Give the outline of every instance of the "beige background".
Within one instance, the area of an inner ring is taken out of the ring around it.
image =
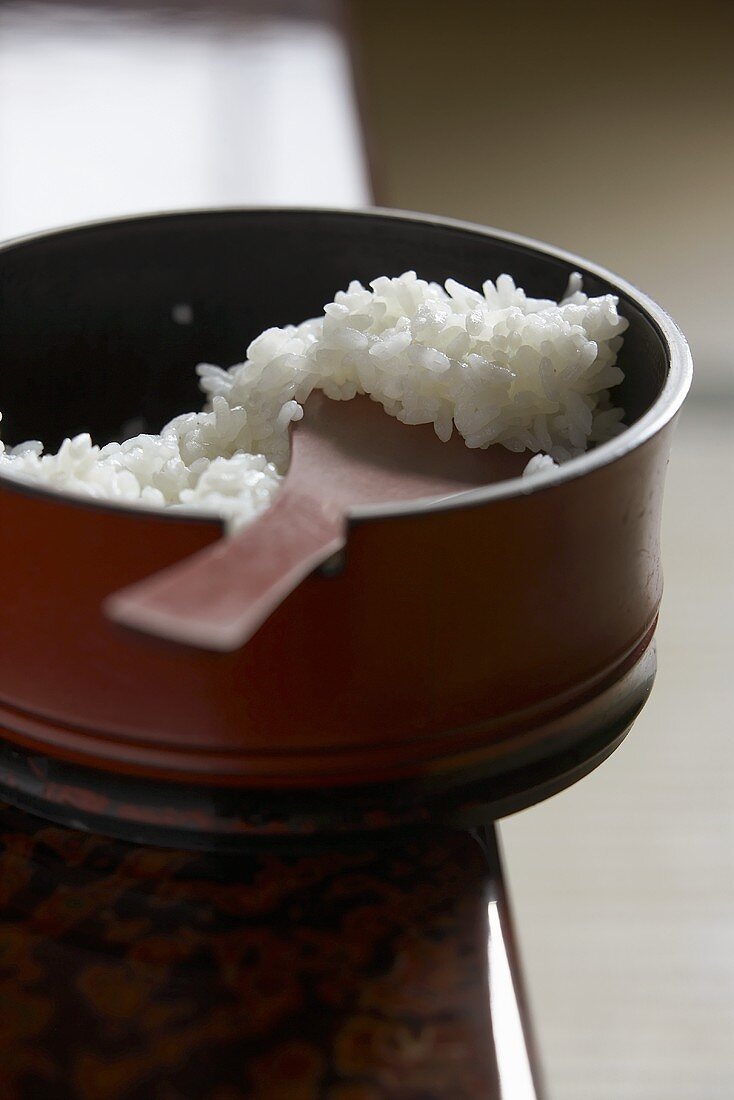
[[[372,141],[378,198],[385,203],[470,219],[545,240],[599,262],[625,275],[665,306],[689,336],[697,355],[699,390],[732,385],[729,321],[734,241],[734,4],[703,2],[542,3],[526,0],[522,4],[436,0],[401,4],[386,0],[365,0],[352,5],[361,62],[363,98]]]
[[[730,1100],[734,1095],[734,740],[731,721],[734,524],[730,473],[734,464],[734,371],[731,336],[734,240],[734,5],[720,3],[510,4],[464,2],[401,4],[372,0],[353,5],[362,62],[362,91],[372,139],[378,195],[383,203],[462,217],[544,239],[616,269],[665,305],[690,338],[698,368],[693,396],[679,424],[670,471],[664,533],[666,591],[659,633],[659,675],[650,703],[623,746],[601,769],[566,793],[509,820],[502,829],[524,959],[551,1096],[555,1100]]]

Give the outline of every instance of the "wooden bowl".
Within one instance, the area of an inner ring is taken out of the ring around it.
[[[174,414],[201,405],[193,367],[202,360],[226,365],[242,360],[248,343],[261,329],[310,317],[350,281],[414,269],[428,279],[456,278],[474,287],[506,270],[532,295],[559,297],[572,270],[581,270],[588,293],[614,292],[630,325],[619,362],[627,376],[614,398],[626,408],[628,430],[537,484],[515,479],[482,489],[460,503],[364,510],[350,522],[345,568],[336,575],[310,575],[241,651],[220,655],[156,641],[110,623],[100,610],[105,596],[221,537],[220,523],[85,501],[0,479],[0,632],[0,731],[6,743],[5,784],[46,805],[80,810],[66,778],[93,775],[107,792],[130,782],[164,812],[196,787],[196,806],[213,806],[215,788],[248,790],[249,805],[293,804],[298,793],[335,805],[360,805],[355,821],[380,823],[388,787],[398,816],[420,817],[433,799],[458,798],[459,789],[496,810],[521,804],[617,744],[649,693],[654,666],[653,636],[661,595],[659,536],[663,483],[674,419],[690,383],[690,356],[681,334],[661,309],[625,282],[590,263],[538,243],[480,227],[403,213],[244,209],[149,216],[98,223],[11,242],[0,248],[0,402],[6,443],[34,436],[55,447],[65,435],[89,429],[96,439],[114,438],[125,422],[141,417],[152,431]]]

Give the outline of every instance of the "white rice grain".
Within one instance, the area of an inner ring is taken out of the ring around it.
[[[622,431],[623,410],[614,407],[609,393],[624,377],[615,364],[627,323],[618,313],[615,296],[586,297],[579,273],[572,273],[562,302],[530,298],[506,273],[484,283],[480,292],[447,278],[444,288],[408,272],[396,278],[381,275],[366,287],[355,281],[325,306],[322,317],[262,332],[250,345],[244,362],[227,369],[205,363],[196,368],[207,403],[201,412],[178,415],[156,435],[143,434],[98,448],[87,433],[65,440],[57,454],[44,454],[42,444],[32,440],[8,450],[0,441],[0,473],[78,495],[129,502],[152,508],[171,507],[221,515],[232,530],[256,517],[277,494],[289,459],[289,425],[303,416],[303,404],[316,388],[337,401],[365,393],[406,424],[432,423],[439,439],[446,442],[457,429],[469,447],[485,448],[495,444],[534,454],[523,473],[546,475],[558,465]]]

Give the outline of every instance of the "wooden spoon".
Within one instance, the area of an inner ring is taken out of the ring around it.
[[[406,426],[386,414],[380,405],[363,396],[344,402],[330,400],[317,393],[308,400],[303,420],[293,428],[291,462],[285,481],[272,506],[251,524],[179,563],[113,594],[105,601],[104,612],[115,621],[160,637],[217,651],[231,651],[246,643],[274,610],[307,575],[346,545],[346,515],[357,505],[443,497],[520,474],[528,458],[495,446],[486,451],[470,450],[456,433],[446,445],[437,440],[432,425]]]

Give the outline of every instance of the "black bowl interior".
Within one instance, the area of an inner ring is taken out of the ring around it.
[[[135,421],[135,430],[157,430],[172,415],[202,406],[194,368],[202,360],[226,366],[242,360],[249,341],[267,326],[295,323],[314,315],[348,282],[415,269],[420,276],[441,282],[450,276],[475,287],[507,270],[532,296],[560,297],[572,265],[517,243],[500,240],[461,227],[401,218],[333,212],[272,210],[165,215],[83,227],[22,242],[0,250],[0,408],[3,412],[2,437],[9,444],[36,437],[55,449],[65,436],[88,430],[98,442],[118,438],[124,424]],[[665,346],[655,326],[632,300],[623,295],[620,308],[631,322],[620,360],[627,379],[614,394],[632,424],[659,395],[668,367]],[[584,268],[586,291],[594,295],[617,289]]]

